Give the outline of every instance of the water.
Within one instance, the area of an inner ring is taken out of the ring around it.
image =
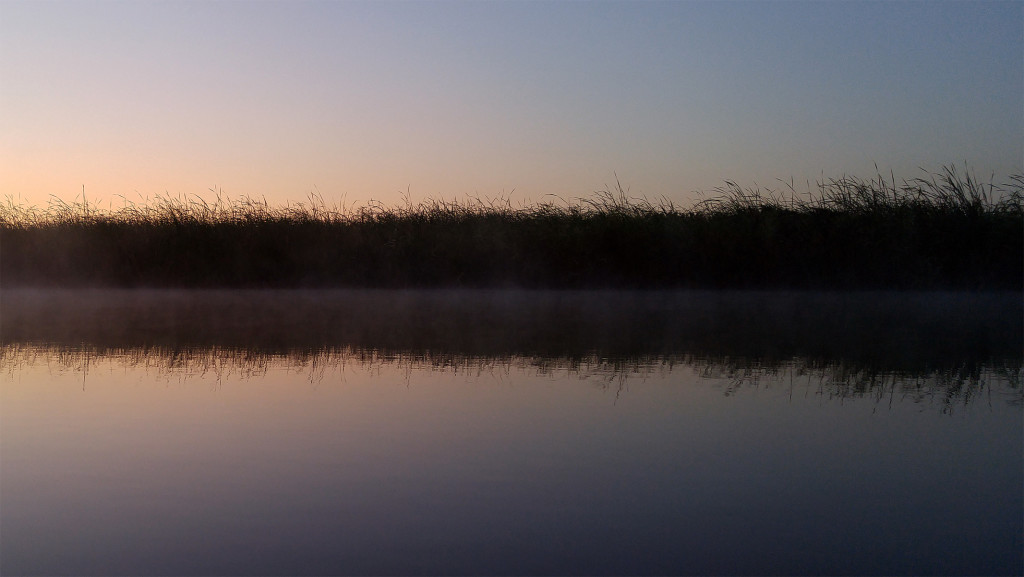
[[[220,574],[1020,574],[1024,568],[1024,481],[1021,300],[1019,294],[929,294],[420,292],[323,292],[7,291],[0,293],[0,566],[1,574]]]

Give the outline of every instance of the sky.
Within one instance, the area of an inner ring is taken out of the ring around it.
[[[846,175],[872,177],[878,171],[906,179],[953,164],[1000,181],[1024,168],[1024,2],[298,2],[49,2],[0,0],[0,199],[44,206],[53,198],[109,204],[183,195],[264,198],[272,204],[304,202],[314,193],[330,205],[394,204],[434,199],[507,198],[515,204],[584,198],[619,181],[634,196],[688,204],[727,181],[772,188],[792,179],[802,191],[807,182]]]

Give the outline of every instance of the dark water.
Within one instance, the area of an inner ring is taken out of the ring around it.
[[[2,575],[577,574],[1021,574],[1024,569],[1024,396],[1021,384],[1024,312],[1020,294],[883,293],[323,292],[2,291],[0,299],[0,567]]]

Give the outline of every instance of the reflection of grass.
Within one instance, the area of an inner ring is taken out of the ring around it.
[[[346,371],[374,372],[385,367],[408,371],[436,371],[468,376],[526,374],[593,381],[599,390],[615,390],[616,396],[622,395],[631,379],[666,378],[678,371],[692,372],[730,397],[750,389],[774,389],[836,402],[864,398],[880,404],[911,403],[938,406],[942,412],[951,412],[981,399],[1017,405],[1024,404],[1024,389],[1021,385],[1022,369],[1019,361],[1004,361],[955,368],[951,370],[890,371],[838,362],[821,362],[799,357],[776,362],[732,357],[697,357],[690,355],[647,356],[613,359],[592,355],[580,357],[479,356],[423,351],[396,351],[330,347],[292,350],[284,354],[223,347],[160,347],[109,348],[0,344],[0,374],[16,372],[27,366],[45,366],[50,370],[87,374],[107,366],[143,371],[160,379],[205,379],[221,384],[226,381],[262,378],[272,369],[304,374],[312,383],[344,379]]]
[[[86,203],[55,202],[45,209],[13,205],[0,206],[0,281],[3,285],[208,286],[254,287],[341,286],[361,287],[462,286],[586,287],[1021,288],[1024,266],[1024,176],[1015,176],[1005,185],[986,184],[951,167],[941,173],[900,183],[881,177],[868,181],[847,177],[822,181],[814,194],[742,188],[732,182],[714,192],[718,195],[687,209],[628,197],[622,186],[574,203],[547,203],[514,209],[508,202],[430,200],[417,206],[389,207],[377,204],[354,208],[328,207],[320,198],[279,208],[249,198],[238,202],[161,198],[155,203],[102,210]]]
[[[895,371],[841,362],[823,362],[796,358],[785,362],[765,363],[739,359],[704,359],[697,363],[698,372],[704,377],[726,383],[723,389],[726,396],[742,393],[745,389],[790,387],[791,392],[798,382],[801,395],[812,394],[825,400],[872,399],[879,404],[903,402],[938,405],[943,413],[950,413],[960,406],[966,406],[983,398],[988,403],[995,401],[1017,406],[1024,405],[1024,389],[1021,382],[1024,373],[1019,359],[978,364],[966,363],[949,368],[911,371]]]

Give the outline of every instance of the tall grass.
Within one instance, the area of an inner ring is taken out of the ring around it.
[[[1015,175],[1005,184],[985,183],[968,171],[950,166],[937,173],[899,182],[891,175],[865,180],[847,176],[819,181],[815,190],[799,194],[791,184],[778,189],[745,188],[728,181],[705,199],[686,209],[663,199],[631,198],[619,183],[586,199],[550,201],[516,208],[506,199],[428,200],[419,204],[332,206],[313,194],[304,202],[275,206],[253,198],[158,197],[155,201],[102,208],[84,201],[68,203],[55,199],[45,208],[17,205],[10,199],[0,207],[0,286],[341,287],[427,287],[804,288],[900,288],[1021,289],[1024,276],[1024,175]]]

